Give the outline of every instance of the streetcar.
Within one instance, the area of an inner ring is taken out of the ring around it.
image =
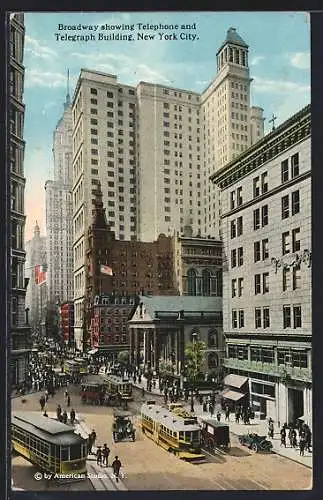
[[[74,375],[80,376],[88,374],[88,368],[87,361],[81,358],[76,358],[72,360],[68,359],[64,361],[64,372],[72,376]]]
[[[107,392],[111,397],[117,397],[124,401],[132,401],[132,385],[130,381],[121,377],[114,375],[105,375],[105,380]]]
[[[75,358],[74,361],[79,367],[79,373],[82,375],[87,375],[88,373],[88,362],[86,359],[82,358]]]
[[[197,422],[196,418],[184,418],[175,414],[168,410],[150,401],[142,405],[141,410],[141,425],[142,431],[145,435],[153,440],[160,446],[181,459],[187,461],[202,460],[206,457],[201,453],[201,429]]]
[[[32,412],[17,413],[12,417],[11,428],[11,432],[12,450],[25,458],[42,471],[54,474],[86,474],[86,462],[88,449],[87,440],[76,434],[72,427],[45,416]]]

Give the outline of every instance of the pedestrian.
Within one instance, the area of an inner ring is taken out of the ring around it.
[[[95,440],[96,442],[97,435],[94,429],[93,429],[91,434],[92,438],[92,443],[93,447],[95,444]]]
[[[88,454],[91,455],[92,453],[92,444],[93,446],[92,438],[92,434],[91,432],[88,436]]]
[[[108,466],[108,460],[110,452],[110,450],[106,443],[104,443],[102,452],[103,458],[103,463],[107,468]]]
[[[72,407],[70,414],[70,419],[72,426],[74,423],[76,414],[75,413],[74,409]]]
[[[306,442],[304,437],[301,437],[299,441],[300,456],[304,456],[304,453]]]
[[[213,417],[214,411],[214,405],[213,407],[212,403],[211,402],[209,406],[209,410],[211,417]]]
[[[307,425],[306,429],[305,438],[305,447],[308,452],[311,452],[311,446],[312,434],[310,429]]]
[[[102,453],[101,446],[98,446],[97,449],[96,455],[97,465],[103,466],[102,465]]]
[[[225,420],[228,421],[229,421],[230,414],[230,410],[228,406],[226,406],[225,409]]]
[[[297,447],[297,437],[296,430],[293,428],[291,432],[292,443],[292,447],[295,448]]]
[[[221,413],[222,412],[218,411],[216,417],[217,417],[217,421],[220,422],[221,420]]]
[[[119,477],[120,469],[122,465],[118,457],[119,456],[115,456],[115,460],[112,462],[112,466],[113,472],[116,478],[117,483],[119,481]]]
[[[45,402],[47,402],[49,397],[49,394],[48,389],[46,389],[45,394]]]
[[[235,413],[235,419],[236,423],[238,423],[239,425],[240,411],[237,409]]]
[[[268,437],[272,439],[274,438],[274,425],[272,419],[269,419],[268,426]]]
[[[39,401],[41,407],[41,411],[44,411],[45,403],[45,397],[43,396],[42,395]]]
[[[281,440],[281,446],[283,445],[286,449],[286,431],[285,427],[282,427],[281,432],[280,430]]]
[[[69,407],[71,402],[71,399],[69,394],[67,397],[67,407]]]
[[[67,400],[68,394],[69,396],[67,389],[66,389],[64,393],[65,400],[66,398]]]
[[[293,447],[293,432],[292,434],[293,428],[291,427],[289,427],[288,436],[289,441],[290,445],[290,447]]]
[[[67,422],[68,418],[67,413],[65,409],[61,417],[62,418],[62,422],[65,424],[67,424]]]

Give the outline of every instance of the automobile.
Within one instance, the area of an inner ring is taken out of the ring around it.
[[[135,441],[135,431],[134,426],[132,420],[132,413],[125,411],[119,411],[114,413],[114,419],[112,427],[112,431],[114,442],[117,442],[126,440],[130,440]]]
[[[247,433],[249,434],[241,435],[239,437],[239,441],[243,446],[247,446],[247,447],[255,452],[258,452],[259,450],[264,451],[271,451],[273,446],[271,442],[272,441],[267,440],[265,436],[259,436],[258,434],[254,433]]]

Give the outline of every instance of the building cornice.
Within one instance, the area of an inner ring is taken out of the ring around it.
[[[310,105],[308,105],[262,139],[256,143],[231,162],[209,177],[211,181],[222,189],[224,189],[228,187],[278,156],[311,135],[311,120]]]

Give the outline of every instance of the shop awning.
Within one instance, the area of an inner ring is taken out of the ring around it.
[[[222,395],[223,398],[232,400],[233,401],[237,401],[244,397],[246,395],[235,391],[227,390],[229,391],[224,391],[224,393]]]
[[[224,379],[224,383],[226,386],[230,386],[238,388],[241,388],[247,381],[248,379],[249,378],[234,374],[228,374]]]
[[[93,355],[97,353],[98,351],[98,349],[94,348],[96,349],[93,349],[87,352],[88,355]]]

